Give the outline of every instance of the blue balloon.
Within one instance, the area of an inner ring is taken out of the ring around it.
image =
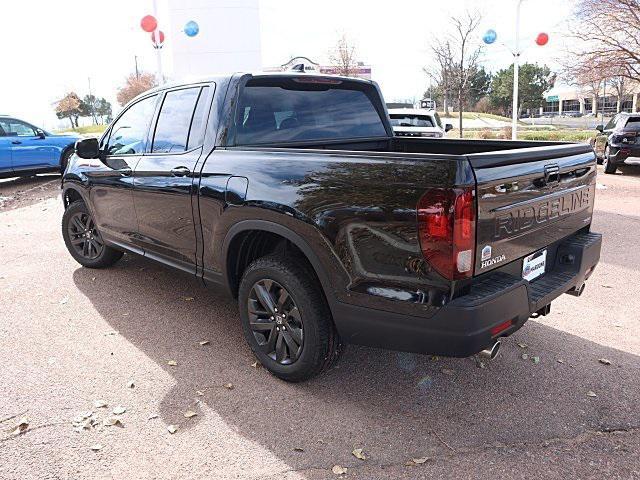
[[[195,37],[199,32],[199,25],[194,21],[190,21],[185,24],[184,31],[185,34],[190,37]]]
[[[495,42],[497,38],[497,34],[495,30],[491,29],[490,29],[488,30],[487,30],[483,37],[483,40],[485,44],[491,44]]]

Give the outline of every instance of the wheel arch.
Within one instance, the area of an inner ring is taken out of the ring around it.
[[[328,275],[318,256],[304,238],[289,228],[273,222],[264,220],[244,220],[233,225],[226,234],[223,244],[222,253],[223,278],[230,293],[235,297],[240,280],[233,265],[237,259],[236,249],[243,236],[251,232],[261,232],[276,235],[289,242],[301,252],[313,270],[321,286],[330,308],[333,302],[333,295]]]
[[[63,188],[63,193],[62,197],[65,210],[72,203],[76,201],[81,200],[88,205],[88,203],[80,189],[76,188],[73,186],[66,186],[66,184]]]
[[[63,165],[65,155],[69,152],[73,152],[73,151],[75,147],[75,142],[68,145],[62,149],[60,155],[59,160],[59,164],[61,173],[64,173],[65,165]]]

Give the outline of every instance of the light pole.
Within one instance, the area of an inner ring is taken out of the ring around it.
[[[153,33],[153,35],[155,40],[159,46],[156,50],[157,58],[157,70],[158,84],[162,85],[164,82],[162,67],[161,48],[160,49],[161,39],[161,32],[157,26]],[[156,19],[158,18],[157,11],[157,0],[153,0],[153,15]]]
[[[514,68],[513,91],[512,118],[512,140],[517,140],[518,114],[519,78],[519,60],[520,52],[519,48],[520,26],[520,17],[521,7],[524,0],[518,0],[516,11],[515,43],[514,56]]]

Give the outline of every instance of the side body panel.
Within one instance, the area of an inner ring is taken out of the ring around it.
[[[203,245],[202,262],[206,278],[226,277],[226,250],[229,232],[243,222],[257,221],[266,222],[282,227],[304,241],[317,258],[322,270],[319,275],[326,280],[325,290],[329,299],[383,309],[389,308],[389,300],[405,300],[396,304],[397,309],[429,316],[450,292],[451,285],[434,272],[423,259],[418,240],[416,218],[416,203],[428,188],[472,183],[473,179],[467,162],[442,156],[429,159],[390,153],[264,149],[218,148],[207,159],[202,170],[199,190]],[[232,205],[225,201],[225,193],[231,176],[246,178],[248,186],[244,203]]]

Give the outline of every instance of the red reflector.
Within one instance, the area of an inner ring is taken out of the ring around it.
[[[475,249],[475,211],[474,190],[471,186],[467,188],[439,189],[432,189],[425,193],[418,203],[417,208],[419,238],[422,252],[424,257],[435,270],[447,279],[459,279],[471,277],[473,273],[473,269]]]
[[[511,319],[507,321],[502,323],[490,329],[491,336],[495,336],[512,326],[513,323]]]

